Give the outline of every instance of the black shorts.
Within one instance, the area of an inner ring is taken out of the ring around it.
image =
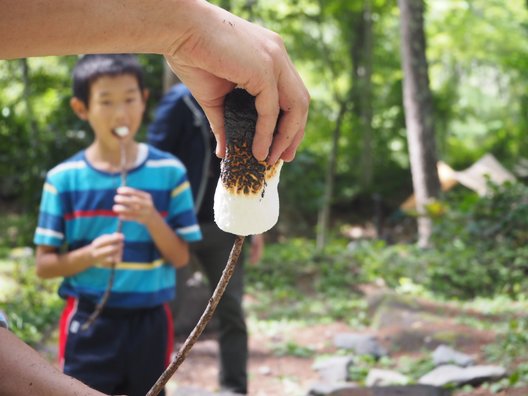
[[[173,347],[173,326],[171,314],[166,304],[146,309],[128,309],[106,308],[90,327],[83,331],[81,327],[96,308],[93,303],[71,298],[68,300],[61,319],[59,346],[59,358],[65,373],[106,394],[113,394],[135,396],[144,396],[167,367]]]

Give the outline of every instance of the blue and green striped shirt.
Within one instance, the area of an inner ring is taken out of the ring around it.
[[[43,191],[38,224],[34,239],[36,245],[63,247],[70,251],[86,246],[99,236],[116,232],[118,219],[112,208],[116,191],[120,184],[120,174],[103,172],[92,167],[85,157],[85,151],[81,151],[48,172]],[[175,294],[175,268],[163,260],[145,226],[136,222],[123,222],[122,231],[125,237],[123,262],[117,264],[113,288],[107,305],[112,307],[131,308],[151,307],[173,299]],[[195,215],[192,196],[185,168],[179,160],[170,154],[148,146],[148,153],[142,162],[128,172],[127,185],[151,194],[154,205],[178,236],[189,242],[201,239],[201,234]],[[64,278],[59,290],[59,295],[64,298],[69,296],[88,299],[94,302],[99,301],[106,287],[110,273],[110,268],[94,266],[80,273]]]

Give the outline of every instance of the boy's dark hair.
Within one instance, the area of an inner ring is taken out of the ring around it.
[[[93,54],[89,55],[85,55],[78,61],[73,70],[73,95],[82,101],[88,107],[91,85],[99,78],[105,76],[118,76],[126,74],[130,74],[136,78],[141,92],[144,90],[144,80],[143,71],[136,57],[130,54]]]

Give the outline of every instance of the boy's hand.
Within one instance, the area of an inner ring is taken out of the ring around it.
[[[145,225],[152,220],[157,211],[154,206],[151,195],[146,192],[129,187],[119,187],[114,200],[116,204],[113,206],[113,210],[118,214],[121,220],[130,221],[135,221]]]
[[[109,267],[114,263],[122,261],[122,257],[124,244],[124,236],[120,233],[114,233],[112,234],[105,234],[95,239],[90,246],[90,252],[96,264]]]

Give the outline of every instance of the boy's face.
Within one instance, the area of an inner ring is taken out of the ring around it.
[[[80,100],[74,97],[71,101],[72,108],[80,118],[89,122],[96,136],[96,140],[112,148],[119,149],[119,139],[111,132],[118,127],[128,127],[130,133],[123,139],[133,139],[140,126],[148,93],[140,91],[136,78],[132,75],[125,74],[116,76],[103,76],[91,83],[88,107]]]

